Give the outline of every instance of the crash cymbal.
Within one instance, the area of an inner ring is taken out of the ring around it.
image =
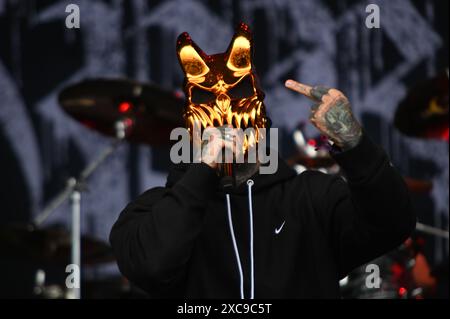
[[[400,102],[395,115],[394,124],[400,131],[408,136],[426,138],[433,138],[448,141],[449,137],[449,82],[448,75],[446,72],[439,75],[434,78],[420,84],[411,90],[409,92],[405,99]]]
[[[125,121],[129,129],[126,139],[132,142],[143,143],[151,145],[165,145],[170,143],[169,135],[172,129],[176,127],[184,126],[182,111],[184,99],[174,93],[153,85],[140,83],[135,81],[124,79],[88,79],[66,88],[59,94],[59,102],[62,108],[73,118],[89,128],[110,136],[116,136],[115,124],[120,120]]]
[[[0,255],[4,258],[17,258],[27,260],[31,260],[44,263],[56,263],[66,265],[70,263],[71,249],[71,237],[69,233],[63,229],[58,228],[50,229],[34,229],[31,225],[10,225],[0,227]],[[115,259],[109,245],[99,240],[85,236],[81,236],[81,258],[84,265],[100,264],[114,261]]]

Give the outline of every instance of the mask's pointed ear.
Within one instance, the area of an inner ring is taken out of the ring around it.
[[[180,64],[186,76],[190,81],[199,82],[203,82],[205,78],[203,77],[210,71],[205,61],[206,56],[200,48],[193,42],[188,33],[184,32],[178,37],[177,42],[177,53]]]
[[[234,72],[234,76],[238,77],[243,75],[249,72],[251,68],[252,64],[253,42],[251,33],[249,28],[245,23],[240,23],[237,28],[234,36],[227,51],[228,55],[227,64],[228,69]]]

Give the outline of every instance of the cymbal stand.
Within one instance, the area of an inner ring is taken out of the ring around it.
[[[118,147],[125,139],[128,128],[125,120],[117,121],[115,126],[116,134],[116,139],[97,156],[81,173],[78,178],[72,177],[67,180],[66,187],[45,207],[41,213],[34,218],[33,222],[33,226],[37,228],[45,222],[66,199],[70,198],[71,214],[71,267],[66,267],[66,272],[70,270],[72,273],[66,278],[66,285],[70,290],[68,294],[69,299],[81,299],[80,288],[81,263],[80,252],[80,241],[81,237],[80,228],[81,206],[81,194],[86,188],[86,181],[96,170],[99,166],[115,152]],[[70,285],[68,283],[70,277]]]

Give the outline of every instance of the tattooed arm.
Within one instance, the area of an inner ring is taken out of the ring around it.
[[[309,187],[315,213],[330,244],[340,279],[353,269],[397,247],[411,234],[415,227],[416,221],[407,187],[402,177],[391,163],[386,153],[371,141],[353,115],[348,99],[339,90],[320,87],[312,87],[290,80],[285,83],[288,88],[300,93],[316,101],[311,110],[311,121],[321,132],[335,142],[345,152],[332,152],[331,155],[341,169],[345,180],[335,175],[310,172]]]
[[[325,135],[344,151],[355,147],[359,142],[362,136],[362,130],[361,126],[355,118],[352,112],[350,102],[344,94],[336,89],[332,89],[321,86],[311,87],[289,79],[286,83],[286,87],[306,96],[316,102],[311,109],[310,121],[318,128],[321,133]]]

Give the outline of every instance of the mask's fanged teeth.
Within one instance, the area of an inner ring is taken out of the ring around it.
[[[235,127],[237,128],[241,128],[241,124],[240,121],[241,119],[239,115],[237,113],[234,118],[235,120]]]
[[[228,113],[227,116],[226,120],[226,124],[231,125],[233,125],[233,115],[232,113]]]
[[[249,135],[248,142],[249,146],[252,147],[254,146],[256,141],[254,140],[256,140],[254,130],[251,130]]]
[[[249,145],[249,143],[247,135],[244,135],[243,148],[245,150],[247,150]]]
[[[190,118],[189,120],[191,129],[195,131],[197,129],[204,129],[205,127],[205,123],[199,118],[197,114],[193,114]]]
[[[227,122],[227,124],[233,126],[234,121],[235,119],[234,120],[234,116],[233,114],[229,114]]]
[[[202,119],[202,123],[203,122],[205,126],[213,126],[213,122],[209,115],[208,115],[203,109],[199,108],[197,110],[199,114],[199,115]]]
[[[247,113],[244,113],[243,117],[242,121],[243,119],[243,127],[241,127],[245,129],[248,126],[249,116]]]
[[[193,129],[196,127],[200,127],[201,125],[201,121],[199,121],[199,120],[195,114],[192,114],[189,118],[188,120],[190,125]]]
[[[200,117],[197,117],[197,120],[200,124],[201,122],[201,128],[204,129],[208,126],[208,124],[206,120]]]
[[[251,112],[251,116],[252,124],[253,125],[255,124],[256,116],[256,110],[254,107]]]

